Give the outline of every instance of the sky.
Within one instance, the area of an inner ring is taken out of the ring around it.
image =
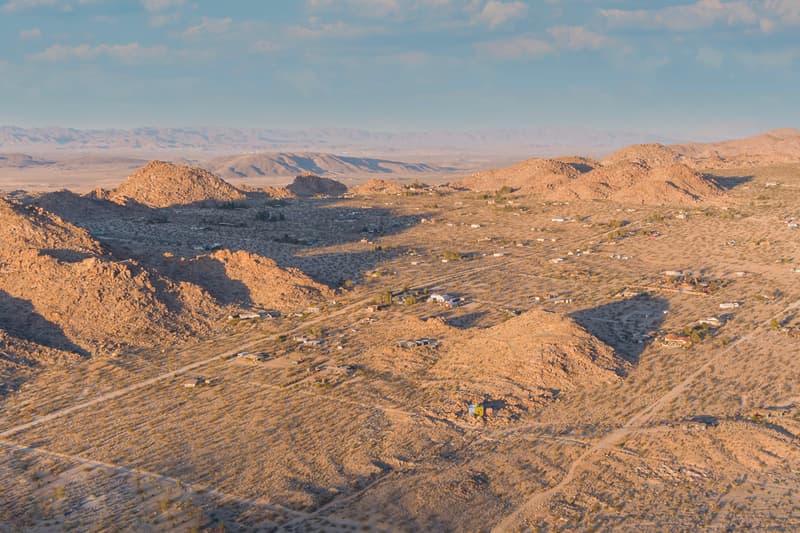
[[[609,130],[634,130],[693,137],[747,134],[778,127],[800,127],[800,0],[231,0],[0,0],[0,125],[123,128],[143,126],[217,126],[271,128],[359,128],[388,131],[578,126]]]

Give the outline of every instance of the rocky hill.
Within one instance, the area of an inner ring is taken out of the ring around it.
[[[204,169],[159,161],[152,161],[126,178],[108,197],[120,203],[131,201],[151,207],[164,207],[202,203],[232,201],[244,199],[245,195],[233,186]]]
[[[717,183],[680,162],[682,158],[670,148],[659,144],[629,146],[609,156],[600,162],[576,158],[568,158],[564,160],[530,159],[509,167],[477,173],[455,184],[476,191],[494,191],[507,187],[521,194],[529,194],[548,201],[593,200],[607,200],[648,205],[693,203],[716,198],[722,192]]]
[[[168,346],[211,331],[231,310],[258,306],[285,311],[302,310],[311,305],[323,303],[332,297],[331,289],[315,282],[296,269],[282,269],[272,260],[242,251],[218,250],[212,254],[183,259],[164,257],[160,264],[116,256],[83,229],[34,204],[27,205],[7,198],[0,198],[0,352],[0,376],[11,376],[15,370],[83,358],[108,355],[122,348]]]
[[[332,298],[333,294],[329,287],[315,282],[301,271],[295,268],[282,269],[271,259],[262,257],[242,250],[233,252],[226,250],[220,250],[213,253],[192,258],[163,258],[158,270],[171,279],[189,282],[201,287],[222,304],[243,305],[251,305],[285,312],[302,310],[311,305],[323,303]]]
[[[671,149],[696,166],[702,168],[744,168],[749,167],[800,162],[800,130],[789,128],[771,131],[748,138],[712,143],[695,143],[672,145]]]
[[[618,380],[617,372],[626,366],[623,360],[616,355],[611,348],[585,330],[568,317],[554,313],[534,309],[488,329],[469,330],[454,340],[431,369],[431,375],[439,379],[458,381],[462,396],[468,391],[477,402],[484,399],[534,404],[550,397],[553,391],[567,390],[585,384]]]
[[[351,188],[350,188],[349,192],[354,195],[363,196],[375,194],[400,194],[405,190],[402,184],[391,180],[375,179],[371,179],[366,182]]]
[[[680,163],[651,167],[645,162],[622,161],[599,167],[584,175],[570,192],[578,199],[607,199],[623,203],[653,205],[694,203],[714,199],[722,193],[721,188],[711,179],[704,176]]]
[[[347,192],[347,186],[335,180],[314,175],[299,175],[294,180],[286,189],[296,196],[301,197],[308,197],[320,195],[325,196],[340,196]]]
[[[679,162],[682,158],[672,149],[664,145],[652,143],[654,144],[645,144],[631,145],[613,153],[600,161],[603,166],[610,166],[619,163],[642,163],[650,167],[659,167],[672,165]]]
[[[532,158],[508,167],[483,171],[467,177],[454,185],[477,191],[494,191],[503,187],[507,187],[529,193],[539,193],[567,186],[582,173],[573,166],[556,160]]]
[[[177,335],[205,330],[221,313],[218,305],[198,287],[175,283],[149,271],[133,260],[117,260],[83,230],[40,208],[2,200],[0,204],[0,264],[0,288],[6,299],[0,319],[9,333],[27,341],[58,349],[87,354],[101,354],[116,345],[147,345],[172,339]],[[36,316],[41,323],[38,327],[30,327],[30,316]]]
[[[398,323],[375,323],[367,333],[370,339],[396,338],[399,334],[406,338],[433,338],[440,342],[433,352],[425,349],[404,349],[392,343],[372,346],[364,357],[365,364],[378,371],[420,380],[429,406],[436,411],[453,414],[465,409],[464,401],[481,402],[485,400],[503,404],[509,409],[528,409],[552,400],[554,394],[588,384],[616,381],[629,365],[608,346],[581,327],[572,319],[560,314],[539,310],[532,310],[492,327],[463,329],[455,328],[436,318],[425,320],[409,317]]]

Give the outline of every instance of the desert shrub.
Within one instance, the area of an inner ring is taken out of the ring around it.
[[[219,209],[224,209],[228,210],[235,209],[243,209],[247,208],[247,204],[243,202],[237,201],[226,201],[222,202],[218,202],[215,206]]]
[[[613,219],[607,223],[608,227],[612,229],[622,228],[623,226],[627,225],[627,221],[617,219]]]
[[[168,223],[169,219],[166,213],[162,212],[152,213],[145,221],[148,224],[161,224]]]
[[[461,260],[463,256],[461,253],[453,251],[447,251],[443,254],[442,258],[447,260],[450,261],[457,261]]]
[[[285,217],[284,213],[280,212],[274,212],[267,209],[262,208],[255,213],[254,217],[256,221],[271,222],[284,221]]]

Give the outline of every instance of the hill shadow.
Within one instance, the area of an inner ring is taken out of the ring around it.
[[[17,298],[0,289],[0,323],[7,332],[17,338],[51,348],[72,352],[85,357],[89,356],[88,352],[70,340],[61,327],[49,321],[35,311],[34,307],[30,301]]]
[[[754,177],[752,175],[746,176],[718,176],[713,174],[708,176],[722,188],[726,190],[730,190],[741,185],[752,181]]]
[[[484,311],[479,311],[451,317],[446,320],[446,321],[449,326],[464,330],[475,327],[479,321],[488,315],[488,312]]]
[[[132,259],[177,281],[189,281],[201,286],[223,303],[251,303],[248,292],[240,282],[226,278],[223,267],[207,259],[208,281],[193,275],[191,269],[200,270],[189,263],[177,264],[180,258],[191,259],[206,255],[216,249],[241,250],[275,260],[279,267],[297,267],[315,281],[334,287],[349,280],[355,281],[382,262],[405,252],[400,249],[385,250],[372,240],[402,232],[418,224],[432,213],[396,214],[391,208],[359,205],[337,197],[276,199],[261,191],[247,191],[246,199],[232,203],[202,202],[173,207],[153,208],[133,203],[124,207],[107,200],[63,191],[39,195],[28,202],[53,212],[66,221],[85,229],[111,251],[116,260]],[[363,241],[363,248],[345,252],[337,250],[326,252],[324,248]],[[171,254],[174,259],[166,259],[163,254]],[[60,255],[66,260],[79,258]]]
[[[589,164],[576,162],[565,163],[570,166],[579,172],[583,174],[587,173],[595,169],[595,167]]]
[[[78,263],[92,256],[91,254],[75,250],[63,249],[41,249],[40,254],[49,256],[63,263]]]
[[[647,345],[648,339],[648,333],[659,329],[664,321],[664,312],[668,310],[668,301],[664,298],[647,295],[642,295],[627,299],[614,302],[600,306],[575,312],[568,315],[587,331],[613,348],[622,357],[630,363],[636,364]]]
[[[223,263],[209,256],[201,256],[188,261],[182,261],[178,258],[165,259],[159,264],[153,265],[158,273],[176,282],[187,282],[192,283],[202,288],[223,305],[236,305],[253,306],[250,291],[246,284],[238,280],[230,279]]]

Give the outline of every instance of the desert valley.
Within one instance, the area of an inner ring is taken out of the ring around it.
[[[597,158],[582,155],[516,160],[403,154],[343,156],[317,151],[171,156],[152,161],[139,155],[7,152],[0,155],[0,531],[310,531],[424,531],[795,530],[800,528],[800,284],[800,130],[782,129],[735,141],[688,144],[634,144]]]

